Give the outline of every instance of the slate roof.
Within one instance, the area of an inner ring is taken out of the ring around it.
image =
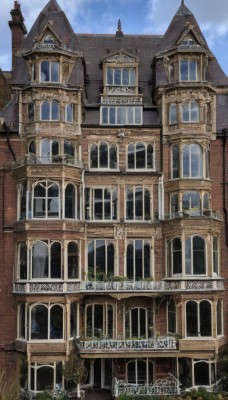
[[[5,120],[10,122],[10,130],[13,131],[18,131],[19,125],[18,119],[19,111],[18,97],[15,93],[12,97],[12,98],[9,103],[8,103],[0,114],[0,117],[4,119]]]

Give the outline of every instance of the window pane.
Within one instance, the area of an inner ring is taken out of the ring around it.
[[[107,168],[108,166],[108,146],[106,142],[101,142],[99,148],[99,153],[100,151],[99,157],[100,155],[99,159],[100,167],[103,168]]]
[[[133,107],[129,107],[126,109],[127,113],[127,122],[128,124],[132,124],[136,123],[134,121],[134,111]]]
[[[73,185],[69,184],[68,184],[65,190],[65,218],[70,218],[74,219],[75,217],[75,189]]]
[[[62,339],[63,337],[63,309],[61,306],[57,305],[55,306],[53,306],[50,311],[50,339]]]
[[[103,240],[97,240],[96,243],[96,273],[100,273],[105,274],[106,272],[106,250],[105,241]],[[96,279],[99,280],[101,279],[103,277],[99,275],[99,279]]]
[[[19,308],[19,337],[21,338],[25,338],[25,304],[21,304]]]
[[[67,104],[66,109],[66,118],[67,122],[73,122],[73,105],[71,104]]]
[[[26,243],[21,243],[19,247],[19,252],[20,256],[19,261],[19,278],[22,279],[27,279],[27,247]]]
[[[197,308],[197,303],[193,301],[189,301],[186,305],[186,320],[187,332],[187,336],[194,336],[194,337],[198,336],[198,324],[197,313],[198,315]]]
[[[184,177],[188,177],[190,176],[189,161],[190,161],[189,158],[189,147],[187,144],[185,147],[184,145],[183,152],[183,175]]]
[[[197,78],[197,62],[195,61],[190,61],[189,66],[189,68],[190,80],[195,81]]]
[[[104,316],[103,313],[103,305],[94,304],[94,336],[98,337],[99,339],[104,333],[104,331],[103,326],[104,328],[103,321]]]
[[[186,274],[190,274],[192,273],[191,262],[192,258],[191,251],[191,237],[185,240],[185,272]]]
[[[95,189],[94,192],[94,218],[97,219],[102,220],[103,218],[103,190],[101,189]]]
[[[200,304],[200,332],[201,336],[211,336],[211,331],[212,327],[211,320],[211,304],[207,301],[201,301]]]
[[[136,384],[136,370],[135,361],[132,361],[127,364],[128,369],[127,367],[128,379],[128,383],[135,384]]]
[[[132,280],[134,277],[133,269],[134,267],[134,248],[132,244],[128,244],[127,249],[127,275],[128,279]]]
[[[142,109],[139,107],[135,107],[135,123],[137,124],[141,124],[141,115]]]
[[[119,69],[114,69],[114,85],[121,85],[121,70]]]
[[[136,77],[136,73],[135,69],[132,69],[131,67],[130,72],[130,83],[129,81],[130,85],[134,86],[135,85]]]
[[[188,60],[182,60],[180,66],[180,72],[182,82],[184,80],[188,80]]]
[[[77,335],[77,304],[76,302],[72,302],[70,305],[70,336],[72,337],[76,337]]]
[[[178,178],[179,176],[179,147],[175,145],[174,147],[173,145],[173,179]]]
[[[43,242],[37,242],[33,245],[32,250],[32,278],[47,278],[48,276],[48,249],[47,245]]]
[[[135,148],[134,144],[130,144],[128,147],[128,168],[131,169],[135,168]]]
[[[173,244],[173,274],[181,274],[182,272],[182,246],[180,238],[175,238],[177,239],[173,239],[172,246]]]
[[[108,85],[112,85],[113,83],[113,69],[109,69],[108,67],[107,72],[107,83]]]
[[[71,241],[68,245],[68,279],[78,279],[79,277],[78,258],[78,247],[76,243],[72,242]]]
[[[41,120],[49,120],[50,118],[50,103],[46,101],[44,101],[41,106]]]
[[[110,168],[117,168],[117,152],[116,145],[112,144],[111,146],[110,144],[110,150],[109,148],[110,156]]]
[[[195,363],[194,367],[195,385],[200,386],[204,386],[204,385],[208,386],[210,385],[209,376],[209,368],[210,364],[206,362],[198,362],[196,363]]]
[[[126,124],[126,108],[124,107],[120,108],[117,108],[117,124]]]
[[[106,220],[110,220],[111,218],[111,196],[110,191],[109,189],[105,189],[104,192],[104,219]]]
[[[107,275],[110,276],[114,276],[114,247],[113,243],[110,243],[107,247]]]
[[[96,144],[94,144],[91,146],[90,155],[90,164],[91,168],[98,168],[98,148]]]
[[[143,277],[143,258],[142,249],[143,241],[141,240],[135,240],[135,278],[136,280],[139,279],[141,280]]]
[[[61,279],[61,244],[56,242],[51,245],[51,278]]]
[[[149,144],[147,147],[147,168],[150,169],[148,168],[153,168],[153,146]]]
[[[150,245],[148,244],[144,244],[144,278],[150,277]]]
[[[182,114],[183,122],[188,122],[190,120],[189,111],[189,103],[184,103],[182,106]]]
[[[110,108],[109,109],[109,123],[111,124],[115,124],[116,122],[115,111],[117,110],[113,107],[112,107]]]
[[[146,158],[145,145],[142,143],[137,143],[136,146],[136,168],[145,168],[145,156]]]
[[[172,333],[176,333],[176,306],[174,300],[171,300],[169,304],[168,305],[168,332]]]
[[[126,218],[129,219],[134,219],[134,209],[133,204],[134,206],[133,199],[133,190],[129,188],[128,190],[127,188],[127,192],[126,207]]]
[[[108,108],[102,108],[102,123],[104,124],[108,124]]]
[[[136,188],[135,189],[135,219],[143,219],[143,198],[144,192],[143,194],[143,189],[139,187],[138,187]]]
[[[170,106],[170,123],[172,124],[176,124],[177,122],[177,108],[175,104],[174,104]]]
[[[217,316],[217,335],[221,335],[222,333],[222,304],[221,300],[218,300],[217,303],[217,312],[216,310]]]
[[[48,308],[42,305],[38,305],[34,307],[33,306],[31,313],[31,327],[30,325],[31,333],[31,339],[48,339]]]
[[[51,390],[54,389],[54,369],[50,367],[45,366],[38,369],[37,370],[37,391]]]
[[[50,81],[49,70],[49,63],[48,61],[44,61],[42,62],[41,63],[41,81]]]
[[[123,71],[123,85],[129,85],[129,70],[128,68],[124,68]]]
[[[193,102],[190,104],[191,110],[191,116],[190,120],[193,122],[195,122],[199,121],[199,107],[197,102]]]
[[[196,274],[204,274],[206,273],[205,266],[205,246],[204,239],[200,237],[196,236],[197,237],[193,237],[193,273]]]
[[[52,62],[51,65],[51,81],[54,82],[58,82],[59,80],[59,63],[57,62]]]
[[[59,103],[56,101],[52,101],[51,106],[51,120],[59,120]]]

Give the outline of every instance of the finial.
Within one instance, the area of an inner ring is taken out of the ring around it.
[[[118,19],[118,23],[117,27],[116,36],[123,36],[122,25],[121,26],[121,21],[122,20]]]
[[[184,0],[181,0],[181,5],[184,5]]]

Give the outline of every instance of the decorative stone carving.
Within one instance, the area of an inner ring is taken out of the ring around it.
[[[102,104],[108,104],[106,105],[113,104],[125,104],[129,105],[133,104],[133,105],[137,104],[141,104],[142,102],[142,98],[138,97],[123,97],[119,98],[113,97],[106,97],[102,98]]]
[[[117,95],[124,94],[135,94],[136,92],[136,88],[134,87],[129,87],[125,86],[121,87],[122,86],[116,87],[116,86],[114,87],[108,87],[107,89],[107,93],[110,94],[119,94]]]
[[[105,62],[108,63],[127,63],[125,64],[131,63],[135,63],[136,61],[136,59],[126,54],[122,53],[118,53],[118,54],[113,55],[105,59]]]

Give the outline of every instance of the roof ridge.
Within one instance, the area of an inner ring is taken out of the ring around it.
[[[42,11],[43,13],[54,12],[61,12],[63,11],[56,0],[49,0],[49,1],[43,9]]]

